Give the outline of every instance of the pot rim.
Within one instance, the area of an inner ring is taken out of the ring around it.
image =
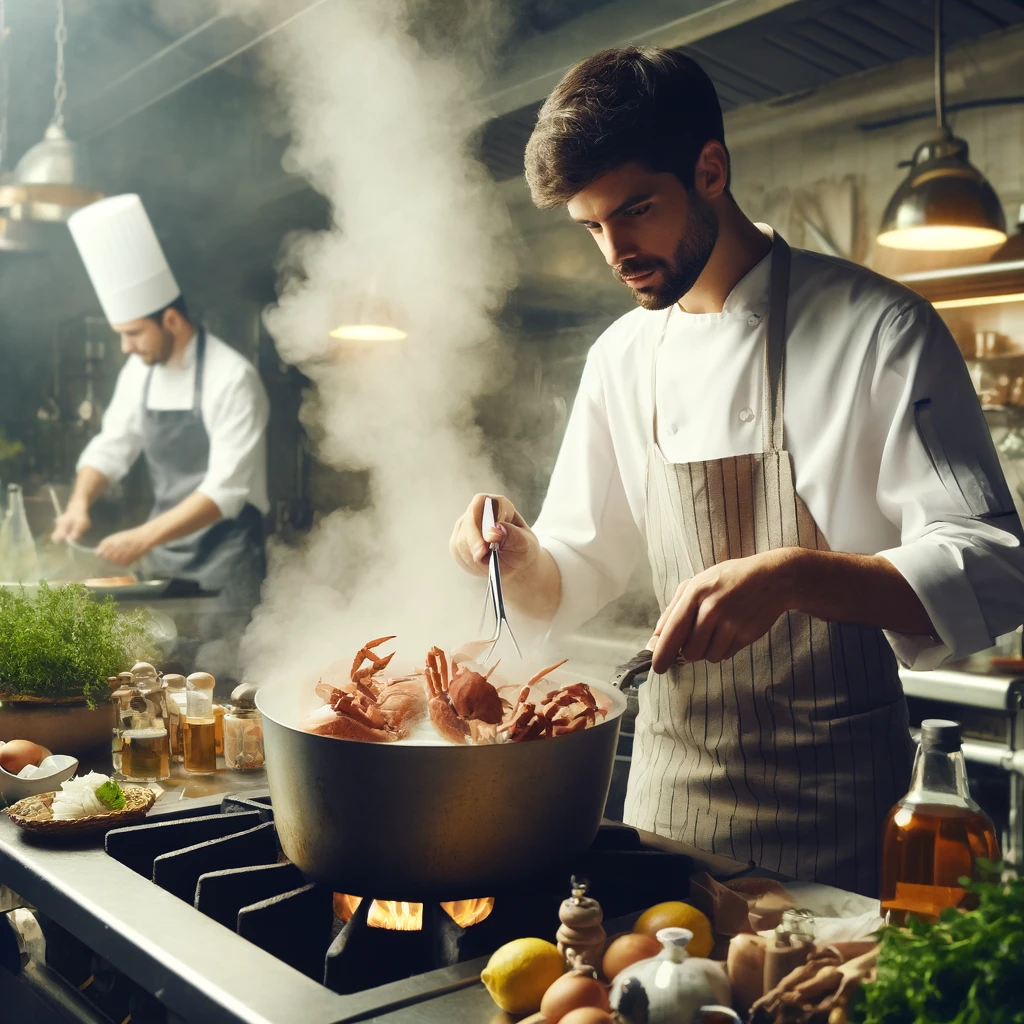
[[[267,685],[259,687],[255,699],[257,708],[265,718],[279,727],[312,739],[330,743],[341,742],[375,749],[414,750],[460,751],[470,749],[492,749],[519,745],[502,743],[494,744],[464,744],[450,743],[440,740],[436,743],[381,742],[322,735],[306,731],[297,724],[286,721],[275,705],[281,704],[280,686]],[[621,718],[627,707],[626,695],[611,683],[584,674],[561,670],[553,673],[549,678],[558,683],[583,682],[610,700],[610,706],[607,714],[588,729],[558,737],[549,737],[561,741],[584,734]],[[299,720],[300,715],[296,715],[295,723]]]

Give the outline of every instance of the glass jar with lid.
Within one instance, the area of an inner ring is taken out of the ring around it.
[[[262,714],[255,705],[255,698],[258,688],[254,683],[242,683],[233,690],[231,697],[231,707],[224,716],[224,753],[226,767],[238,771],[250,771],[263,769],[265,761]]]

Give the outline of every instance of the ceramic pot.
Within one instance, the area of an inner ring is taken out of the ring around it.
[[[106,700],[91,711],[83,700],[53,703],[7,699],[0,702],[0,740],[24,739],[32,741],[54,752],[79,757],[105,745],[109,748],[114,724],[113,706]]]
[[[658,931],[656,937],[663,945],[662,952],[651,958],[637,962],[621,971],[615,978],[610,993],[611,1006],[630,1024],[699,1024],[711,1015],[723,1015],[737,1024],[741,1024],[740,1018],[727,1006],[731,1003],[729,982],[722,965],[704,958],[690,957],[685,950],[693,935],[688,929],[667,928]]]

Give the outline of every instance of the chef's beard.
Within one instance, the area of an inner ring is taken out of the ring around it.
[[[174,351],[174,336],[171,331],[161,326],[159,329],[161,337],[161,344],[160,348],[156,353],[147,356],[143,356],[143,361],[147,366],[160,365],[166,364],[170,359]]]
[[[657,286],[630,288],[638,305],[649,310],[665,309],[679,301],[695,284],[710,258],[718,237],[718,222],[713,209],[694,190],[688,190],[690,209],[682,236],[671,261],[655,257],[641,257],[625,260],[612,270],[621,282],[623,274],[634,275],[656,270],[661,270],[661,281]]]

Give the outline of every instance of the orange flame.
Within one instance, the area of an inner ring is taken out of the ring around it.
[[[493,897],[448,902],[442,902],[441,906],[458,925],[465,928],[481,923],[491,914],[495,902]]]
[[[419,903],[374,900],[367,918],[367,923],[372,927],[393,930],[413,931],[422,929],[423,905]],[[494,906],[494,898],[481,898],[441,903],[442,907],[457,924],[465,928],[478,924],[489,916]],[[339,893],[335,893],[333,899],[334,913],[337,918],[345,922],[349,921],[362,901],[362,897]]]

